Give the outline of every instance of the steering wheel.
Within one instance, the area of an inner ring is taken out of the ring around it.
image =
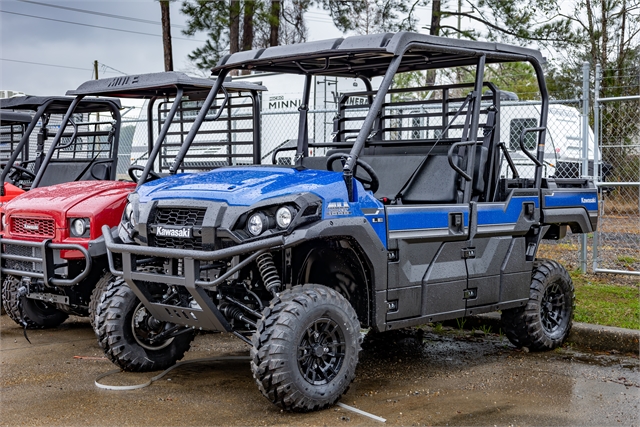
[[[33,172],[29,170],[24,167],[17,164],[14,164],[8,167],[14,170],[14,172],[9,173],[9,177],[11,181],[15,183],[24,179],[29,179],[33,180],[37,176]],[[5,164],[1,164],[3,168],[8,166]]]
[[[380,182],[376,173],[370,165],[358,157],[356,160],[356,167],[354,171],[354,176],[362,183],[366,190],[372,191],[374,193],[378,190]],[[327,170],[333,171],[333,163],[338,159],[345,160],[349,156],[345,153],[334,153],[327,158],[326,165]],[[367,173],[368,177],[362,177],[357,175],[359,165],[362,169]]]
[[[128,171],[128,175],[130,176],[134,183],[138,183],[139,177],[133,172],[136,171],[144,171],[144,167],[140,165],[133,165],[129,167]],[[149,177],[146,182],[152,181],[161,178],[161,176],[157,173],[151,170],[149,172]]]

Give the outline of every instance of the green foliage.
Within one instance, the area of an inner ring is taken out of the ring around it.
[[[574,283],[576,299],[576,304],[574,320],[578,322],[634,329],[640,329],[640,286],[637,282],[634,286],[623,286],[612,284],[597,277],[583,275],[578,272],[570,272]]]
[[[463,330],[467,320],[466,318],[457,318],[456,321],[458,329],[461,331]]]
[[[639,261],[635,258],[630,256],[618,256],[618,261],[623,263],[626,264],[632,264],[637,262]]]
[[[528,100],[539,99],[540,95],[538,84],[534,69],[530,64],[521,62],[515,63],[506,63],[487,65],[485,72],[485,81],[493,82],[501,90],[510,91],[516,93],[520,100]]]

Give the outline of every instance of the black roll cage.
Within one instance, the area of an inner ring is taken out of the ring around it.
[[[477,135],[481,93],[485,64],[505,62],[529,62],[534,69],[541,96],[541,110],[539,127],[523,129],[522,133],[538,132],[538,147],[535,156],[524,150],[535,163],[535,187],[541,187],[549,98],[542,68],[543,58],[539,51],[531,49],[496,43],[460,40],[403,32],[399,32],[320,41],[301,45],[280,46],[236,53],[223,57],[212,72],[220,80],[225,78],[231,70],[236,69],[302,74],[306,76],[299,120],[296,158],[295,164],[301,166],[300,159],[308,154],[307,115],[311,75],[356,77],[366,81],[375,76],[384,76],[375,97],[371,100],[368,113],[343,166],[343,176],[350,200],[354,202],[353,173],[358,158],[369,139],[373,124],[382,107],[397,72],[437,69],[458,66],[476,66],[475,82],[472,94],[473,112],[468,135]],[[214,87],[202,110],[209,108],[220,85]],[[470,156],[465,170],[468,177],[473,170],[474,156]],[[465,180],[465,199],[470,197],[471,180]],[[473,145],[463,139],[459,145]]]
[[[63,136],[65,128],[70,121],[73,114],[78,107],[83,113],[104,112],[110,112],[115,121],[114,128],[115,128],[112,165],[113,166],[117,163],[117,157],[121,117],[120,113],[121,105],[118,99],[86,99],[81,103],[84,97],[77,98],[63,97],[33,97],[33,101],[27,102],[22,105],[5,104],[7,108],[18,108],[30,110],[36,110],[20,141],[14,150],[0,176],[3,184],[11,168],[25,147],[28,147],[30,136],[40,120],[44,120],[46,114],[66,112],[58,130],[44,159],[37,172],[36,177],[31,184],[31,188],[36,188],[41,180],[45,170],[60,142]],[[77,127],[73,123],[74,131],[71,140],[73,141],[77,135]],[[115,179],[116,168],[111,167],[111,179]],[[4,184],[0,186],[0,195],[4,196]]]
[[[249,92],[254,101],[254,127],[259,142],[259,126],[255,127],[255,123],[259,123],[259,97],[256,92],[266,89],[262,86],[253,84],[225,82],[224,78],[215,80],[191,77],[181,72],[164,72],[124,76],[90,81],[86,82],[77,89],[72,91],[68,91],[66,95],[75,95],[79,98],[88,94],[95,95],[128,98],[149,99],[147,110],[148,142],[149,157],[143,171],[138,180],[136,188],[148,181],[149,174],[153,169],[158,154],[182,100],[189,93],[191,101],[207,92],[207,100],[211,99],[208,107],[200,111],[170,171],[174,175],[179,168],[189,147],[206,116],[208,109],[222,86],[225,94],[225,101],[229,98],[228,91]],[[153,138],[153,107],[158,98],[174,98],[172,105],[154,143]],[[219,108],[219,116],[225,104]],[[259,150],[257,154],[259,159]]]

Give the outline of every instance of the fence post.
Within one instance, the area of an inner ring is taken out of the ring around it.
[[[583,115],[582,138],[582,177],[588,177],[588,157],[589,135],[589,82],[590,66],[588,62],[583,62],[583,88],[582,92],[583,104]],[[580,255],[580,269],[582,273],[586,273],[587,269],[587,235],[583,233],[580,237],[581,242]]]
[[[598,185],[602,180],[602,169],[600,155],[600,105],[599,100],[600,92],[601,64],[596,64],[594,82],[595,80],[594,93],[594,162],[594,172],[593,172],[596,188],[601,189]],[[592,268],[593,272],[597,271],[598,267],[598,240],[599,238],[597,230],[593,235]],[[598,191],[597,197],[600,197],[600,202],[602,205],[602,191]]]

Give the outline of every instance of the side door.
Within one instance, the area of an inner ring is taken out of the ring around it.
[[[492,311],[500,308],[498,304],[528,298],[533,257],[536,252],[537,236],[533,235],[534,226],[540,222],[539,189],[519,189],[512,189],[505,201],[495,202],[471,202],[471,230],[470,247],[472,251],[466,261],[468,273],[468,283],[466,303],[466,316],[481,311]]]
[[[463,252],[468,246],[470,215],[469,204],[417,204],[419,205],[386,206],[389,257],[388,266],[388,289],[387,293],[388,309],[385,320],[390,321],[427,316],[427,321],[436,321],[440,318],[457,317],[463,315],[466,308],[463,295],[467,286],[467,272]]]

